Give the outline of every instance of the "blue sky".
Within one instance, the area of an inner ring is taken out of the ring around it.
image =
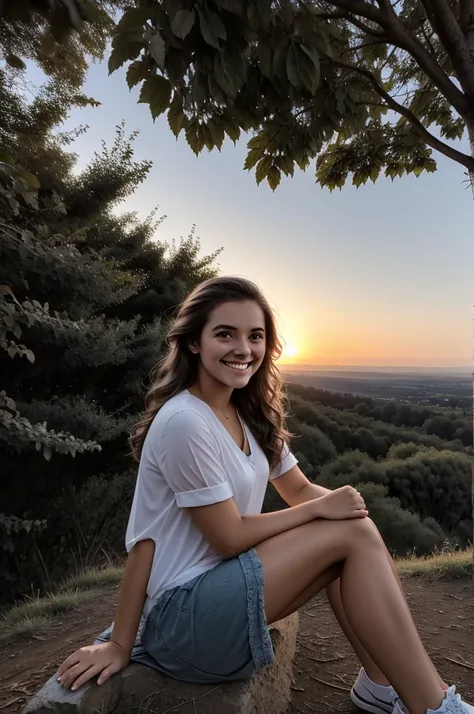
[[[105,62],[91,67],[84,91],[101,102],[101,107],[73,111],[66,127],[87,124],[91,128],[74,143],[80,169],[101,146],[102,139],[112,144],[116,125],[125,119],[127,131],[141,131],[135,143],[137,157],[154,161],[148,179],[122,207],[145,216],[156,206],[168,217],[157,231],[157,238],[170,241],[187,235],[193,223],[205,254],[224,247],[218,261],[222,273],[245,275],[258,282],[275,308],[283,336],[296,355],[287,361],[313,364],[447,366],[471,365],[472,359],[472,299],[474,283],[473,199],[462,167],[440,156],[437,174],[403,178],[393,183],[387,179],[356,189],[350,185],[332,194],[314,183],[314,165],[305,173],[298,171],[293,179],[284,179],[274,194],[264,183],[257,188],[254,175],[243,170],[246,151],[245,141],[225,144],[221,153],[204,151],[197,159],[182,137],[177,142],[162,116],[153,124],[148,107],[137,103],[138,90],[129,91],[121,69],[109,77]]]

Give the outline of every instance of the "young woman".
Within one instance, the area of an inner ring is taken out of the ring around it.
[[[154,382],[146,398],[145,418],[132,431],[131,446],[141,462],[126,536],[128,556],[114,624],[94,645],[81,648],[62,664],[57,675],[61,685],[75,689],[97,675],[99,685],[135,659],[179,680],[206,683],[245,678],[274,660],[268,625],[289,615],[325,588],[335,615],[363,665],[350,696],[360,708],[379,714],[474,713],[474,709],[440,679],[418,636],[393,563],[358,491],[348,485],[331,492],[307,481],[288,447],[282,379],[274,362],[282,353],[271,308],[255,284],[242,278],[223,277],[202,282],[184,301],[167,337],[167,352],[156,368]],[[260,514],[268,480],[291,507],[283,511]]]

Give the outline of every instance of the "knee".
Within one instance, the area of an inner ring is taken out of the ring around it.
[[[369,517],[364,518],[351,519],[349,531],[351,543],[357,546],[362,543],[365,545],[370,544],[376,546],[383,547],[383,541],[376,525]]]

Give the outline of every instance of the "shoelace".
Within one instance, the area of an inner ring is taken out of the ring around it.
[[[393,704],[395,704],[396,700],[397,700],[398,696],[394,688],[390,686],[388,689],[388,694]]]
[[[446,696],[438,710],[436,710],[436,714],[466,714],[466,710],[464,706],[460,695],[456,693],[454,685],[447,690]],[[393,701],[395,708],[398,704],[399,711],[403,714],[406,714],[407,711],[401,700],[396,694],[395,690],[393,690],[395,697]]]
[[[449,713],[450,714],[465,714],[466,710],[464,706],[460,695],[456,693],[454,685],[447,690],[446,698],[442,701],[442,705],[439,710],[439,714]]]

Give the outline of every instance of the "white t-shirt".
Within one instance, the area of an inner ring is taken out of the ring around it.
[[[218,564],[223,559],[209,544],[191,518],[187,508],[208,505],[233,498],[241,515],[260,514],[268,481],[285,473],[298,462],[285,445],[280,464],[270,473],[269,462],[247,425],[241,420],[249,443],[251,453],[248,457],[238,446],[209,406],[185,389],[163,405],[153,420],[144,442],[132,506],[126,534],[126,548],[128,553],[139,540],[150,539],[155,540],[155,554],[148,584],[144,615],[148,614],[157,598],[165,591],[188,581]]]

